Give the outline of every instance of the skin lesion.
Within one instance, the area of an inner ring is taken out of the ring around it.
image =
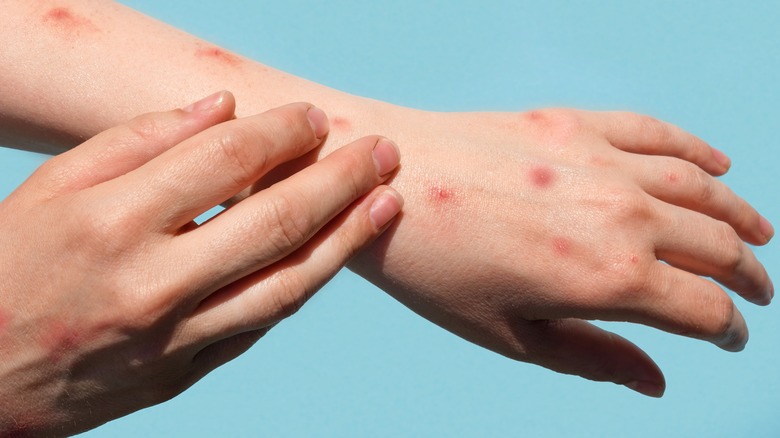
[[[555,182],[556,176],[554,170],[546,166],[535,166],[529,170],[529,179],[533,186],[540,189],[545,189],[551,187]]]
[[[43,24],[54,29],[67,37],[77,37],[86,32],[94,32],[98,30],[97,26],[89,19],[74,12],[70,9],[65,7],[55,7],[44,13],[41,19]]]
[[[445,205],[450,204],[456,201],[456,194],[454,190],[440,185],[433,185],[428,188],[427,193],[427,197],[430,203],[435,206],[439,207]]]
[[[215,46],[207,45],[201,45],[195,49],[195,56],[200,59],[208,59],[227,66],[236,67],[242,64],[242,61],[240,57],[234,54]]]

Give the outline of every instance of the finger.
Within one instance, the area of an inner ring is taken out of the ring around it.
[[[130,172],[191,136],[233,117],[235,101],[231,93],[223,90],[185,108],[164,112],[143,114],[126,123],[102,132],[79,146],[48,161],[41,169],[45,179],[44,185],[52,195],[76,191],[99,184]]]
[[[516,327],[518,338],[523,340],[524,353],[518,360],[529,361],[558,372],[576,375],[595,381],[607,381],[622,385],[648,396],[661,398],[665,389],[665,382],[662,372],[647,354],[629,341],[613,333],[601,329],[585,321],[574,319],[539,321],[522,324]]]
[[[657,261],[649,263],[644,274],[622,284],[615,282],[614,289],[598,294],[588,294],[588,301],[576,302],[565,311],[568,316],[591,320],[624,321],[639,323],[672,333],[708,341],[727,351],[741,351],[748,340],[748,331],[744,319],[727,294],[713,282],[686,271]],[[556,312],[543,317],[556,317]]]
[[[226,287],[202,301],[194,315],[188,320],[185,329],[191,339],[208,344],[239,333],[273,324],[292,315],[318,290],[338,272],[355,254],[367,246],[386,229],[401,209],[402,199],[398,193],[386,186],[382,185],[344,211],[340,216],[332,221],[304,246],[290,256],[267,268],[250,275]]]
[[[765,269],[745,243],[741,240],[730,225],[696,213],[667,206],[667,213],[662,216],[670,220],[656,243],[656,254],[657,258],[686,271],[699,275],[709,276],[753,303],[765,305],[771,301],[774,291],[772,283]]]
[[[337,150],[321,161],[262,192],[256,193],[195,230],[176,237],[172,249],[173,253],[188,260],[183,266],[192,266],[194,272],[182,272],[179,281],[183,284],[200,284],[208,287],[201,292],[196,301],[201,301],[204,292],[209,293],[281,259],[296,250],[332,219],[356,200],[387,179],[399,162],[399,153],[396,146],[388,140],[376,136],[364,138]]]
[[[648,116],[626,112],[590,112],[583,115],[613,146],[624,151],[634,153],[646,155],[663,155],[679,158],[695,164],[712,175],[721,175],[727,172],[731,164],[730,160],[720,151],[710,146],[704,141],[674,125],[656,119]]]
[[[224,339],[208,346],[197,353],[193,359],[190,373],[188,379],[187,387],[191,386],[199,380],[217,368],[229,362],[238,357],[247,351],[261,338],[269,331],[269,327],[238,334],[230,338]]]
[[[698,167],[688,162],[673,158],[663,157],[648,157],[628,156],[621,159],[632,176],[647,193],[665,202],[695,211],[730,224],[742,239],[752,244],[761,245],[766,244],[773,237],[774,231],[770,223],[744,200],[735,194],[723,183],[707,174]]]
[[[157,217],[160,225],[169,231],[175,231],[212,207],[226,200],[261,177],[264,173],[282,163],[298,157],[316,147],[327,132],[328,126],[327,118],[322,111],[308,104],[299,103],[284,106],[255,116],[231,121],[218,125],[184,141],[177,147],[171,149],[116,183],[137,189],[126,196],[141,204],[136,206]]]

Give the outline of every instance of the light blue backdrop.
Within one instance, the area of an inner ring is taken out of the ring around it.
[[[127,4],[188,31],[279,68],[343,90],[400,104],[439,110],[517,110],[556,105],[601,109],[629,109],[659,116],[702,136],[731,156],[735,165],[725,181],[776,224],[780,225],[777,189],[780,155],[777,145],[780,91],[780,2],[686,1],[337,1],[235,1],[231,2],[126,0]],[[356,276],[343,272],[298,314],[275,329],[248,354],[212,374],[176,400],[105,425],[87,436],[383,436],[758,437],[780,436],[780,374],[780,304],[761,309],[736,299],[751,328],[751,342],[742,354],[724,353],[713,346],[640,327],[610,323],[609,327],[638,343],[656,359],[667,375],[668,390],[663,400],[648,399],[615,385],[594,383],[514,362],[465,342],[421,319]],[[8,193],[44,159],[40,156],[0,148],[0,197]],[[777,242],[756,251],[776,281],[780,279],[780,253]]]

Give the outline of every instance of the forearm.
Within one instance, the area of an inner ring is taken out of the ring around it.
[[[237,96],[239,117],[260,112],[293,101],[308,101],[320,106],[330,115],[334,129],[325,149],[345,139],[358,136],[369,129],[362,120],[386,105],[353,96],[287,74],[229,52],[116,3],[98,0],[71,0],[64,2],[37,2],[13,1],[6,5],[0,21],[4,43],[0,51],[0,82],[5,85],[0,102],[0,142],[8,146],[43,149],[71,147],[83,139],[143,112],[180,106],[199,96],[223,89],[229,89]]]

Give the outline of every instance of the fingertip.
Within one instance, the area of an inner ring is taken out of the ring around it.
[[[765,217],[759,215],[759,230],[764,238],[764,244],[768,243],[773,237],[775,233],[774,227],[772,225]]]
[[[656,398],[661,398],[665,391],[665,383],[661,382],[643,381],[639,380],[625,383],[624,386],[634,391],[649,397]]]
[[[392,172],[400,163],[400,152],[398,146],[393,142],[386,138],[383,137],[378,140],[373,149],[373,160],[378,173],[381,176],[385,176]]]
[[[727,173],[730,168],[732,163],[729,157],[719,150],[713,147],[710,147],[714,160],[719,164],[722,170],[720,173],[720,175]]]
[[[387,187],[381,194],[376,197],[371,206],[369,214],[370,219],[376,230],[381,230],[390,223],[392,219],[396,217],[401,210],[404,202],[402,196],[394,189]]]
[[[189,113],[209,113],[221,107],[225,107],[225,106],[235,102],[233,94],[225,90],[222,90],[197,101],[183,108],[182,111]]]
[[[322,110],[315,106],[312,106],[308,109],[307,114],[308,120],[317,139],[321,139],[325,137],[329,131],[329,124],[327,115]]]

